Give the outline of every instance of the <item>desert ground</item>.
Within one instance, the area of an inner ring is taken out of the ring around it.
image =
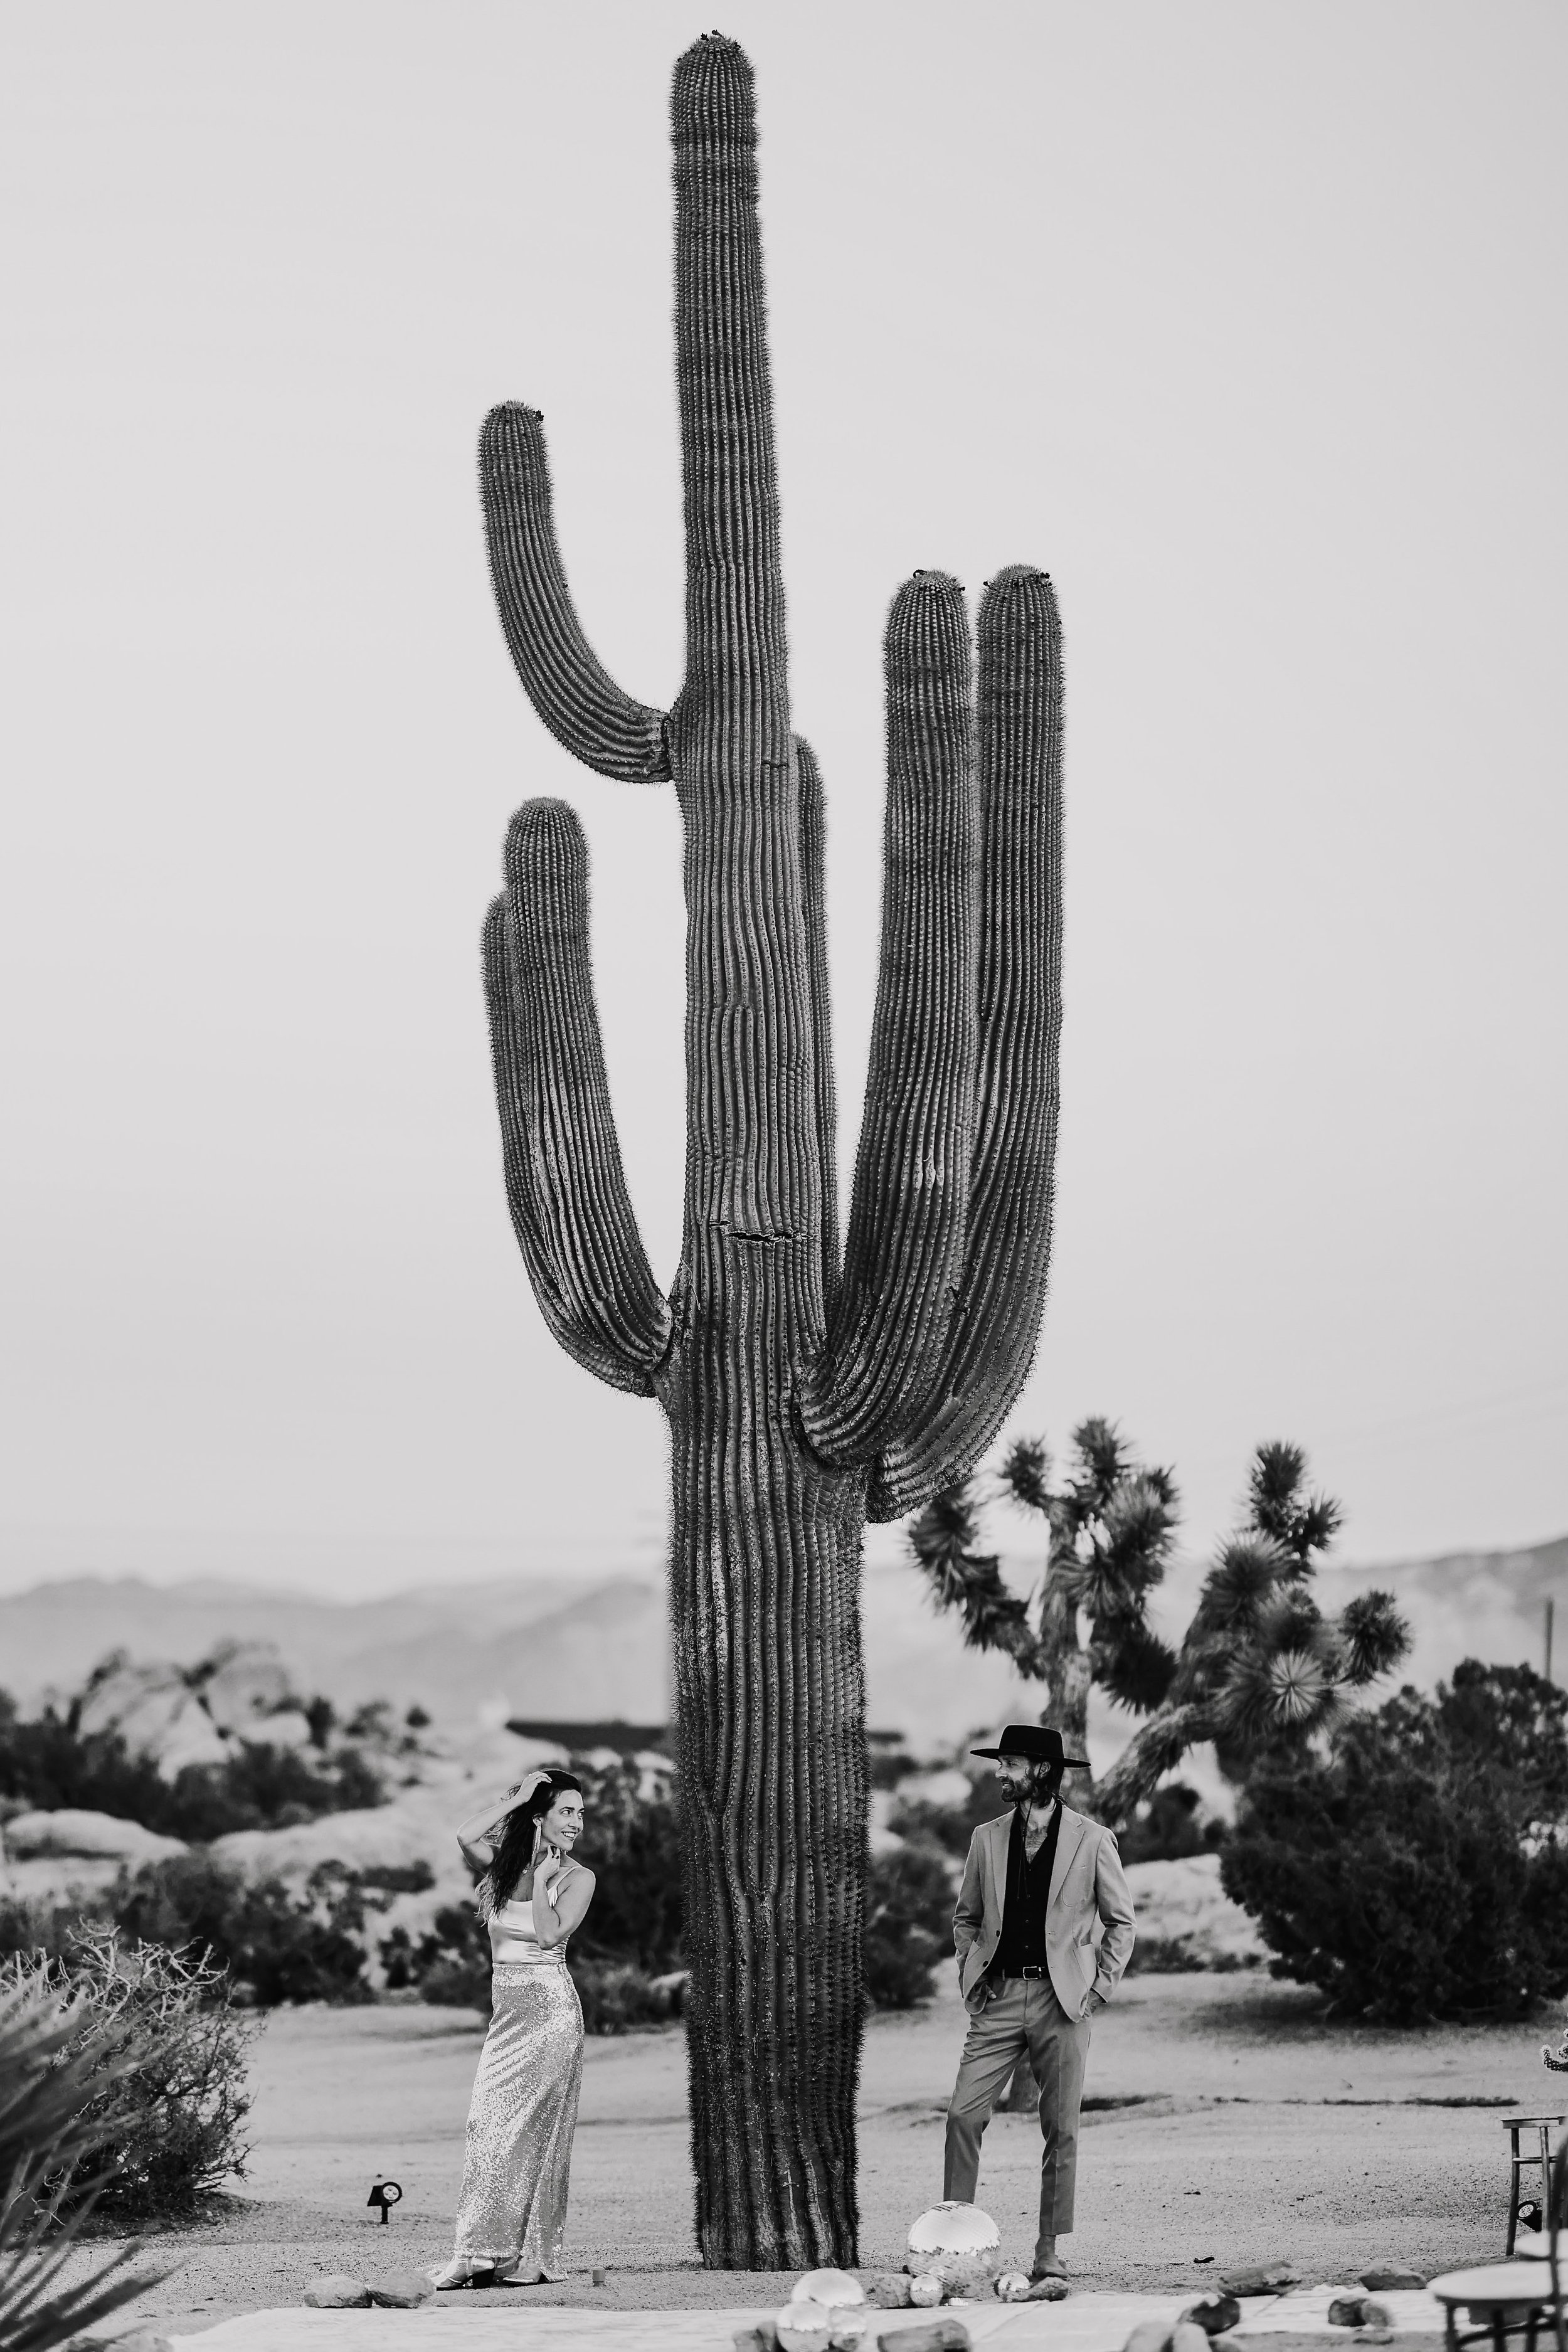
[[[1096,2025],[1079,2167],[1077,2232],[1062,2248],[1079,2286],[1152,2292],[1200,2286],[1227,2266],[1288,2259],[1306,2281],[1351,2279],[1370,2262],[1397,2258],[1426,2273],[1501,2254],[1507,2203],[1505,2108],[1557,2105],[1538,2051],[1560,2022],[1389,2032],[1324,2022],[1318,1996],[1252,1972],[1132,1978]],[[312,2278],[330,2271],[432,2266],[449,2252],[466,2106],[483,2026],[472,2013],[389,2004],[274,2012],[256,2044],[250,2164],[220,2217],[197,2230],[141,2240],[133,2259],[151,2277],[134,2315],[179,2334],[250,2308],[297,2304]],[[507,2301],[626,2307],[777,2305],[780,2277],[700,2272],[692,2237],[683,2040],[678,2030],[589,2042],[574,2168],[569,2281],[506,2294]],[[910,2220],[942,2194],[942,2117],[963,2034],[963,2013],[951,1989],[922,2011],[873,2018],[867,2037],[860,2104],[862,2268],[899,2267]],[[1033,2116],[997,2116],[988,2132],[980,2197],[1026,2267],[1039,2142]],[[364,2201],[378,2174],[401,2182],[405,2199],[384,2228]]]

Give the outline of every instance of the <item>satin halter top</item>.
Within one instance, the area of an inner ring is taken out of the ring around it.
[[[488,1923],[492,1952],[492,1965],[564,1965],[565,1942],[552,1948],[541,1947],[534,1934],[532,1895],[523,1898],[513,1898],[495,1909]],[[570,1870],[555,1882],[556,1895],[574,1873]]]

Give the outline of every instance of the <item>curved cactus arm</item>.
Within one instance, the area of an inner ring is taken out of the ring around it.
[[[873,1520],[899,1517],[974,1466],[1024,1386],[1037,1343],[1048,1270],[1061,1013],[1061,670],[1059,622],[1051,582],[1036,569],[1012,566],[986,586],[979,624],[981,861],[978,982],[979,1061],[963,1273],[944,1349],[921,1412],[876,1465],[867,1507]]]
[[[840,1277],[837,1157],[837,1103],[832,1046],[825,880],[825,821],[822,783],[815,754],[804,738],[794,739],[800,796],[801,862],[813,1044],[815,1106],[820,1178],[824,1297],[826,1313],[832,1314]]]
[[[516,1235],[541,1308],[556,1339],[580,1364],[616,1389],[649,1395],[670,1341],[671,1315],[655,1283],[637,1230],[621,1162],[592,986],[588,943],[585,845],[578,819],[566,804],[542,799],[523,805],[510,823],[506,847],[506,889],[490,907],[483,935],[484,969],[508,1198]]]
[[[864,1112],[840,1289],[823,1352],[801,1397],[801,1425],[817,1455],[839,1467],[869,1461],[923,1397],[942,1349],[963,1264],[974,1087],[977,845],[970,639],[961,585],[943,574],[918,572],[894,598],[886,635],[888,777],[880,959]]]
[[[480,434],[479,471],[490,572],[502,626],[518,673],[540,719],[565,749],[596,772],[622,782],[668,781],[670,772],[664,736],[664,713],[633,701],[610,678],[589,646],[573,604],[556,539],[542,416],[518,403],[506,403],[490,411]]]
[[[1137,1805],[1152,1796],[1163,1774],[1173,1768],[1193,1746],[1214,1736],[1215,1725],[1210,1709],[1199,1704],[1167,1704],[1140,1727],[1107,1774],[1094,1784],[1094,1810],[1098,1817],[1111,1826],[1126,1821]]]

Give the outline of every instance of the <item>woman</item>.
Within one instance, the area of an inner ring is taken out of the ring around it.
[[[570,1858],[584,1821],[581,1785],[568,1771],[537,1771],[509,1792],[498,1813],[489,1806],[463,1823],[456,1832],[466,1862],[482,1875],[478,1891],[479,1911],[488,1923],[492,1952],[492,2013],[470,2104],[454,2258],[436,2278],[437,2288],[531,2284],[564,2276],[562,2248],[568,2194],[571,2149],[580,2094],[584,2023],[575,1988],[565,1966],[565,1942],[585,1914],[595,1891],[595,1874]]]

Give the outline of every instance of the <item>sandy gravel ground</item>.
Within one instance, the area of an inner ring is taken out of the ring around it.
[[[1134,1978],[1096,2028],[1081,2146],[1076,2234],[1062,2248],[1079,2286],[1152,2292],[1201,2285],[1227,2265],[1289,2259],[1308,2281],[1349,2279],[1373,2260],[1396,2258],[1426,2273],[1501,2255],[1507,2196],[1505,2105],[1556,2106],[1538,2051],[1559,2023],[1390,2033],[1324,2025],[1316,1995],[1251,1975]],[[444,2261],[461,2169],[463,2122],[482,2029],[468,2013],[392,2007],[281,2011],[270,2018],[256,2051],[251,2163],[224,2219],[196,2231],[139,2241],[136,2268],[169,2272],[133,2308],[182,2333],[245,2309],[297,2303],[314,2275]],[[574,2168],[569,2282],[509,2294],[507,2301],[624,2307],[777,2305],[779,2275],[701,2273],[692,2240],[683,2040],[678,2032],[589,2042]],[[871,2022],[861,2094],[862,2268],[899,2267],[910,2220],[942,2193],[942,2118],[963,2036],[963,2016],[951,1990],[926,2011]],[[1039,2158],[1033,2117],[996,2116],[987,2137],[979,2196],[1026,2268]],[[400,2180],[405,2199],[384,2229],[364,2205],[377,2173]]]

